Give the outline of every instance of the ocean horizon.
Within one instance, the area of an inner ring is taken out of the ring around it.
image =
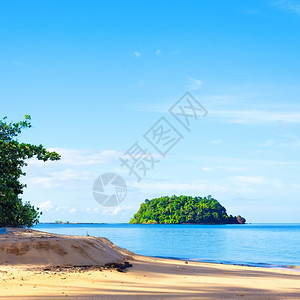
[[[99,237],[106,237],[119,247],[125,248],[137,254],[155,257],[179,259],[215,263],[244,265],[260,267],[273,267],[277,268],[296,267],[300,267],[300,223],[258,223],[215,225],[191,224],[139,224],[117,223],[72,223],[68,224],[46,223],[39,223],[34,229],[51,233],[71,235],[87,235]]]

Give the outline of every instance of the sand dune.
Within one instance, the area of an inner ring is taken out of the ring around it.
[[[124,249],[118,247],[105,238],[60,235],[47,233],[39,231],[27,229],[7,229],[6,233],[0,235],[0,265],[27,265],[46,266],[69,265],[102,265],[113,262],[120,263],[129,258],[132,253]]]

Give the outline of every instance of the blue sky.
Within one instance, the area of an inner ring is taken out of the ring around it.
[[[45,222],[59,220],[75,222],[127,222],[144,200],[166,195],[214,196],[225,206],[230,214],[242,214],[250,222],[300,222],[300,179],[299,170],[300,84],[300,1],[285,0],[237,1],[29,1],[10,1],[0,2],[0,117],[8,116],[8,120],[19,121],[26,114],[31,114],[33,127],[23,133],[21,140],[43,145],[62,154],[62,160],[54,163],[43,163],[32,160],[26,169],[27,175],[24,180],[28,185],[23,198],[40,207],[44,213],[41,220]],[[161,117],[167,118],[185,137],[162,158],[149,144],[147,150],[160,160],[141,182],[137,182],[120,163],[119,158],[137,141],[143,141],[143,135]],[[116,172],[125,179],[128,186],[127,197],[117,207],[105,208],[95,201],[92,194],[92,186],[97,177],[106,172]],[[207,116],[193,122],[190,132],[185,131],[167,111],[188,90],[208,111]]]

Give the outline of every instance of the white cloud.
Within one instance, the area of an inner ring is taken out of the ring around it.
[[[283,147],[299,147],[300,145],[300,140],[295,140],[295,141],[287,143],[284,143],[279,146]]]
[[[186,183],[172,183],[161,182],[157,183],[133,183],[132,186],[136,187],[144,192],[148,192],[152,193],[154,192],[158,192],[162,194],[167,194],[171,195],[176,194],[184,194],[189,193],[197,195],[201,192],[204,193],[212,193],[212,191],[217,192],[226,192],[229,190],[229,186],[226,184],[203,183],[192,183],[194,184]]]
[[[93,172],[83,171],[79,171],[71,169],[67,169],[62,171],[50,172],[48,173],[50,177],[50,178],[54,178],[57,180],[63,181],[78,180],[88,180],[92,177],[93,177],[95,173]]]
[[[64,210],[69,209],[69,206],[56,206],[55,209],[55,211],[66,211]]]
[[[273,5],[279,8],[280,9],[293,12],[299,15],[300,15],[300,4],[299,0],[280,0],[273,2]]]
[[[75,208],[70,208],[70,206],[62,206],[56,205],[52,202],[54,201],[47,201],[36,205],[38,208],[39,206],[40,211],[45,212],[52,212],[56,214],[59,213],[73,213],[77,212],[77,209]]]
[[[161,55],[161,50],[158,50],[154,53],[157,55]]]
[[[210,167],[202,167],[202,170],[205,171],[211,171],[213,169]]]
[[[132,54],[134,54],[135,58],[139,58],[141,55],[141,53],[137,51],[136,51]]]
[[[49,189],[56,187],[62,187],[67,188],[76,189],[80,188],[83,182],[90,182],[95,179],[98,173],[81,170],[75,169],[67,169],[63,170],[57,171],[52,171],[44,173],[43,175],[39,174],[36,176],[29,176],[25,179],[29,186],[37,186],[42,188]],[[78,182],[81,182],[81,185],[78,185]]]
[[[285,184],[278,179],[276,178],[266,178],[262,176],[236,176],[231,178],[232,183],[242,187],[246,187],[251,186],[256,189],[257,185],[263,185],[265,189],[266,188],[268,187],[275,188],[284,188]]]
[[[83,211],[86,212],[90,215],[98,215],[100,212],[101,207],[97,207],[93,208],[87,208]]]
[[[192,78],[193,77],[188,77],[189,82],[190,80],[189,89],[192,90],[196,90],[200,88],[203,84],[203,82],[201,80]]]
[[[107,208],[102,211],[102,215],[111,216],[115,216],[120,215],[124,216],[128,214],[128,213],[137,208],[134,208],[129,206],[121,207],[123,206],[118,206],[114,208]]]
[[[122,153],[114,150],[95,151],[89,150],[82,150],[59,148],[49,148],[48,151],[55,151],[62,156],[60,161],[55,161],[45,162],[34,159],[30,159],[28,166],[23,169],[27,174],[27,176],[21,179],[28,184],[28,187],[46,189],[59,188],[75,190],[83,189],[91,186],[98,176],[99,176],[107,170],[109,166],[112,171],[116,166],[120,166],[119,158]]]
[[[117,207],[113,210],[112,215],[117,215],[121,210],[122,212],[122,208],[121,207]]]
[[[37,204],[37,207],[39,207],[41,211],[46,211],[46,212],[52,209],[53,208],[53,204],[52,201],[47,201],[39,204]]]
[[[209,143],[214,144],[221,144],[223,141],[220,139],[216,140],[213,140]]]
[[[63,148],[50,148],[47,150],[56,152],[61,155],[61,159],[58,163],[61,165],[76,166],[99,165],[111,163],[113,160],[117,160],[122,153],[114,150],[103,150],[98,152],[94,150],[95,151],[87,150],[82,150]],[[38,163],[43,164],[43,162],[38,161],[34,160]],[[52,164],[54,162],[49,162]]]
[[[26,183],[27,183],[29,187],[33,187],[36,186],[47,189],[50,189],[58,186],[53,180],[52,178],[42,177],[32,177],[28,176],[26,179]]]
[[[264,146],[272,146],[274,144],[274,140],[272,139],[268,139],[261,145]]]
[[[300,112],[294,111],[285,111],[287,112],[279,111],[255,110],[216,110],[212,111],[210,110],[209,112],[211,116],[214,116],[219,118],[227,119],[229,122],[241,124],[248,124],[267,123],[274,122],[281,123],[279,122],[288,123],[300,123]]]
[[[111,211],[109,209],[105,209],[102,213],[102,215],[107,216],[111,215]]]
[[[248,184],[260,184],[264,183],[265,180],[263,176],[236,176],[232,178],[232,179],[234,183],[243,185]]]

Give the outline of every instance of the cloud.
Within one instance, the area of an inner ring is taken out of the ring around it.
[[[272,139],[268,139],[261,145],[264,146],[272,146],[274,144],[274,140]]]
[[[154,53],[157,55],[161,55],[161,50],[158,50]]]
[[[101,207],[89,208],[91,207],[84,209],[83,212],[88,213],[90,215],[96,215],[100,214]]]
[[[55,211],[63,211],[69,208],[69,206],[56,206],[55,209]]]
[[[118,160],[118,158],[122,153],[114,150],[104,150],[100,151],[82,150],[63,148],[48,148],[47,150],[51,151],[55,151],[61,155],[61,160],[57,162],[45,162],[51,164],[57,164],[67,166],[88,166],[108,164]],[[39,165],[43,165],[46,163],[35,159],[30,160],[30,166],[35,164]]]
[[[114,208],[107,208],[102,211],[102,215],[109,216],[115,216],[120,215],[124,216],[128,214],[129,212],[134,211],[135,211],[136,208],[134,207],[126,206],[124,207],[118,206]]]
[[[55,187],[59,187],[60,185],[54,178],[48,177],[30,177],[28,176],[26,180],[26,182],[28,185],[28,187],[38,187],[46,189],[51,189]]]
[[[61,148],[49,148],[48,151],[55,151],[63,156],[60,161],[43,162],[36,159],[30,159],[28,166],[23,169],[27,174],[26,178],[22,178],[29,188],[40,188],[44,189],[61,188],[69,190],[81,190],[91,186],[99,175],[109,169],[113,170],[115,168],[120,165],[119,157],[123,154],[121,152],[110,150],[96,151],[98,150],[81,150]]]
[[[196,90],[200,88],[203,84],[203,82],[201,80],[195,79],[191,77],[188,77],[189,83],[190,81],[189,89],[192,90]]]
[[[210,167],[202,167],[202,170],[205,171],[211,171],[213,169]]]
[[[70,189],[78,189],[82,187],[84,182],[89,183],[95,179],[98,173],[83,170],[73,169],[64,169],[66,170],[51,171],[41,174],[37,174],[34,176],[28,176],[26,179],[26,183],[28,183],[28,186],[37,187],[48,189],[51,189],[55,187],[61,187]],[[78,185],[78,183],[79,182],[82,184]]]
[[[283,143],[279,146],[284,147],[299,147],[300,145],[300,140],[298,140],[293,142],[287,143]]]
[[[220,118],[227,119],[230,123],[246,124],[269,123],[273,122],[281,123],[279,122],[288,123],[300,123],[300,112],[294,111],[278,111],[256,110],[210,110],[210,115]]]
[[[274,2],[273,1],[273,6],[275,6],[280,9],[283,10],[289,11],[297,14],[300,15],[300,1],[298,0],[279,0]]]
[[[53,208],[53,204],[52,201],[48,201],[41,203],[36,206],[39,207],[41,211],[45,211],[45,212],[49,211]]]
[[[48,174],[49,176],[61,181],[80,180],[88,180],[92,177],[94,176],[94,172],[82,171],[81,169],[81,171],[70,169],[65,169],[67,170],[50,172]]]
[[[51,201],[48,201],[44,202],[39,204],[39,203],[35,206],[39,207],[40,211],[45,212],[63,213],[70,213],[72,214],[78,211],[78,209],[77,208],[73,208],[69,206],[60,206],[56,205]]]
[[[220,139],[216,140],[213,140],[209,143],[214,144],[221,144],[223,141]]]
[[[212,191],[217,192],[221,192],[223,193],[229,191],[229,186],[226,184],[203,183],[192,183],[194,184],[186,183],[175,183],[157,182],[155,183],[135,183],[131,184],[144,192],[148,192],[152,193],[154,192],[158,192],[162,194],[167,194],[171,195],[176,194],[182,194],[182,195],[190,193],[191,194],[199,194],[200,192],[205,193],[211,193]]]
[[[234,183],[243,185],[248,184],[261,184],[265,182],[265,180],[263,176],[236,176],[232,178],[232,179]]]
[[[134,54],[135,58],[139,58],[141,55],[141,53],[137,51],[136,51],[132,54]]]
[[[280,188],[284,188],[284,184],[276,178],[266,178],[263,176],[232,176],[234,177],[229,177],[218,180],[216,178],[215,182],[208,181],[204,182],[184,183],[171,183],[165,182],[147,183],[143,183],[133,184],[130,186],[134,186],[142,191],[143,193],[152,195],[159,194],[160,196],[165,195],[195,195],[222,194],[222,195],[234,192],[237,193],[257,193],[258,184],[261,187],[271,187],[272,189],[280,187]],[[213,169],[209,167],[205,167],[201,170],[208,171]]]
[[[127,215],[129,211],[133,209],[134,208],[127,206],[129,207],[121,207],[120,206],[116,207],[112,212],[112,216],[113,215],[115,216],[120,214],[124,216],[125,215]]]
[[[281,189],[286,188],[284,183],[278,179],[276,178],[266,178],[263,176],[236,176],[228,179],[234,184],[241,187],[252,187],[257,193],[257,186],[262,184],[265,190],[267,187],[271,187],[273,189],[271,190],[280,188]]]

